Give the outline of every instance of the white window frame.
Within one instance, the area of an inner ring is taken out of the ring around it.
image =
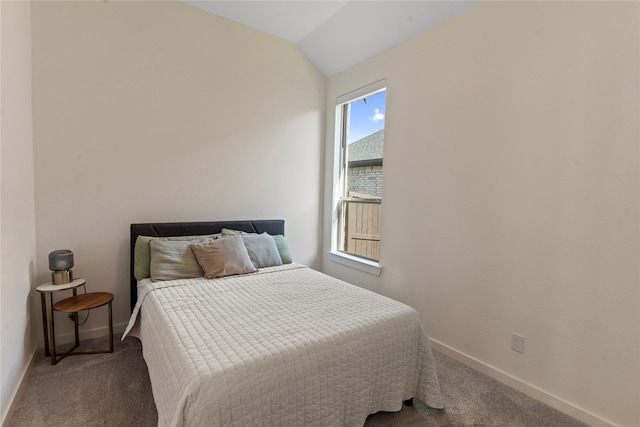
[[[331,248],[328,254],[330,260],[345,265],[358,269],[377,276],[381,274],[382,268],[380,260],[376,261],[364,258],[344,252],[338,250],[340,233],[340,221],[339,212],[345,175],[342,170],[347,166],[343,159],[345,152],[346,137],[344,134],[343,107],[347,104],[369,96],[373,93],[379,92],[387,89],[386,78],[360,88],[340,96],[336,98],[335,121],[334,152],[333,192],[332,201],[331,244]]]

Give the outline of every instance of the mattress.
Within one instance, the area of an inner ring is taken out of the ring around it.
[[[298,264],[260,269],[257,273],[212,280],[201,278],[152,283],[148,278],[138,283],[138,300],[123,338],[132,332],[141,339],[158,413],[159,425],[184,426],[362,426],[369,414],[381,411],[399,411],[404,400],[415,397],[434,408],[441,408],[443,404],[429,340],[416,311],[404,304],[328,276]]]

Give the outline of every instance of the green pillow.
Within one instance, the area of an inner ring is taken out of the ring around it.
[[[221,233],[220,233],[222,237],[227,236],[229,236],[239,234],[256,234],[254,233],[249,233],[242,231],[238,230],[234,230],[230,229],[222,228]]]
[[[275,242],[283,264],[292,263],[292,257],[287,243],[283,235],[271,235]],[[255,234],[253,233],[247,233],[243,231],[227,229],[223,228],[220,233],[222,237],[234,235],[239,233],[242,234]]]
[[[292,257],[286,240],[283,235],[271,235],[275,242],[283,264],[292,263]]]
[[[209,239],[215,239],[221,236],[218,234],[212,234],[210,235],[182,236],[160,237],[138,236],[134,247],[134,277],[138,280],[142,280],[151,276],[150,271],[150,263],[151,259],[150,250],[150,243],[152,239],[182,241],[186,240],[193,241],[197,241]]]

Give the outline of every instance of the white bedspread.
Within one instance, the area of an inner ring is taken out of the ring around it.
[[[254,274],[209,280],[203,278],[153,283],[146,279],[138,284],[138,301],[123,339],[135,324],[143,344],[143,355],[148,367],[160,425],[197,426],[362,426],[369,414],[379,411],[399,411],[404,400],[416,397],[432,407],[441,408],[443,404],[430,344],[417,312],[406,305],[341,281],[300,265],[291,264],[263,269]]]

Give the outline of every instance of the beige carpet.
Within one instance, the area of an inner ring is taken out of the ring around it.
[[[15,403],[14,410],[5,425],[10,427],[73,426],[157,426],[157,415],[145,362],[142,357],[140,341],[131,337],[122,342],[116,337],[114,353],[67,357],[53,367],[49,358],[44,356],[44,350],[40,350]],[[438,426],[531,426],[576,427],[584,424],[497,382],[435,351],[437,367],[445,403],[444,410],[433,410],[419,402],[396,413],[376,413],[367,419],[365,426]],[[83,341],[81,349],[88,350],[108,347],[107,339]]]

